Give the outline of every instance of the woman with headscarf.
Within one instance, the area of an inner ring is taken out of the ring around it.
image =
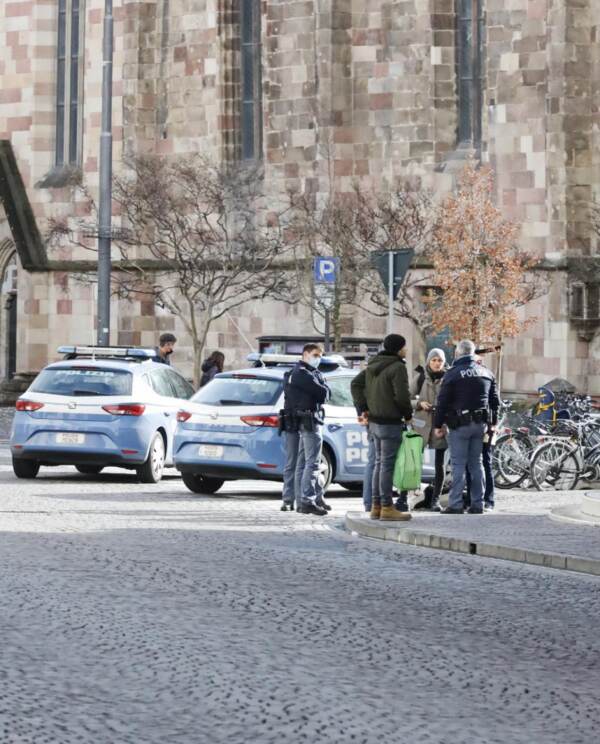
[[[439,500],[444,480],[444,463],[445,451],[448,447],[446,438],[439,438],[434,435],[433,428],[433,416],[443,376],[447,368],[445,354],[442,349],[434,348],[427,355],[425,367],[420,366],[415,369],[416,373],[411,382],[411,397],[416,400],[414,417],[412,421],[415,431],[423,437],[424,445],[435,450],[435,477],[433,488],[426,489],[424,508],[437,512],[441,511]]]

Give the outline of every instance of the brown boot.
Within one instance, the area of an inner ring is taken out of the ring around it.
[[[388,506],[381,506],[380,518],[381,520],[392,521],[408,521],[413,517],[409,511],[403,512],[398,511],[393,505]]]
[[[373,502],[372,505],[370,513],[370,518],[373,519],[380,519],[381,509],[381,504],[379,503]]]

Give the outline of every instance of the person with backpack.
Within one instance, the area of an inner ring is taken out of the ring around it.
[[[444,460],[447,447],[447,437],[435,437],[433,430],[433,419],[439,393],[446,368],[446,359],[444,351],[438,348],[434,348],[429,351],[426,360],[425,367],[417,366],[410,388],[411,395],[415,402],[415,412],[412,423],[415,431],[423,437],[424,446],[433,449],[435,453],[435,477],[433,486],[428,486],[425,492],[423,508],[437,512],[441,511],[439,500],[444,481]]]
[[[371,518],[385,520],[409,520],[411,516],[406,497],[395,507],[393,501],[393,477],[396,457],[406,425],[412,418],[412,408],[405,360],[406,344],[404,337],[398,334],[390,334],[384,338],[382,351],[370,360],[366,368],[353,379],[351,386],[353,401],[359,416],[368,417],[369,433],[373,437],[375,450],[375,464],[373,473]]]

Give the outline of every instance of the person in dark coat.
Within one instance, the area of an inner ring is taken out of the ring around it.
[[[304,347],[301,359],[285,377],[284,394],[283,426],[285,455],[283,499],[281,510],[286,511],[295,505],[299,513],[325,516],[331,507],[324,501],[323,486],[319,478],[319,469],[322,451],[324,414],[323,404],[329,399],[330,390],[318,368],[323,354],[322,348],[317,344],[308,343]]]
[[[219,351],[214,351],[203,363],[201,367],[202,373],[203,373],[200,382],[200,387],[202,387],[212,380],[215,376],[217,374],[223,371],[225,358],[223,353]]]
[[[373,436],[375,449],[375,464],[373,474],[371,519],[406,520],[411,518],[405,494],[394,508],[393,501],[393,475],[396,456],[401,443],[406,422],[410,421],[413,413],[405,360],[407,343],[400,334],[389,334],[383,341],[383,350],[369,361],[368,366],[353,379],[351,386],[353,401],[359,416],[369,419],[369,433]]]
[[[491,371],[477,363],[475,357],[475,344],[469,340],[462,340],[457,346],[455,362],[450,370],[445,373],[440,390],[434,415],[434,434],[440,438],[446,435],[444,424],[449,428],[448,434],[452,467],[452,484],[449,495],[449,504],[445,514],[462,514],[464,510],[462,494],[465,482],[465,473],[467,466],[471,476],[471,499],[470,514],[483,514],[484,475],[482,457],[484,435],[487,431],[494,430],[497,423],[499,403],[495,378]]]
[[[159,336],[159,345],[155,348],[156,356],[154,361],[170,366],[171,362],[170,357],[174,350],[175,343],[178,341],[174,334],[167,332]]]

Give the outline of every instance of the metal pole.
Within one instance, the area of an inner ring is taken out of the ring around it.
[[[388,334],[392,333],[393,329],[393,322],[394,314],[393,316],[394,294],[394,253],[390,250],[388,253],[388,310],[387,333]]]
[[[331,352],[330,329],[330,310],[327,308],[325,311],[325,334],[324,332],[325,340],[324,338],[325,344],[325,352]]]
[[[113,36],[113,0],[105,0],[103,35],[102,100],[99,173],[100,188],[99,199],[98,263],[97,332],[97,345],[105,346],[110,344],[110,290],[111,280],[112,176],[112,100]]]

